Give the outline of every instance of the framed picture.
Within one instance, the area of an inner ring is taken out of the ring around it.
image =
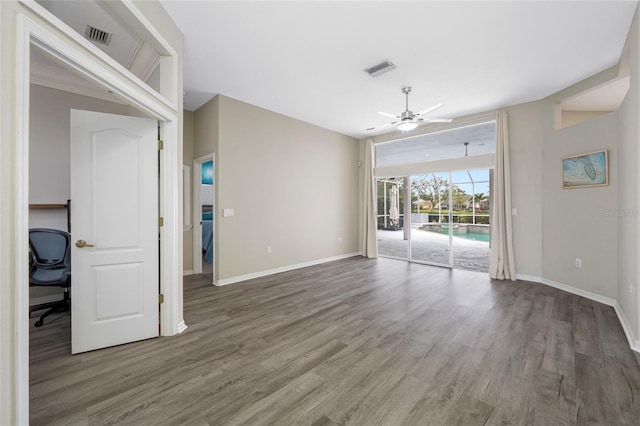
[[[568,189],[601,186],[606,186],[609,184],[608,161],[608,150],[602,150],[562,158],[563,188]]]

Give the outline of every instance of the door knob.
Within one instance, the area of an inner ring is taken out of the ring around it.
[[[89,244],[84,240],[80,240],[76,241],[75,245],[80,248],[89,247],[94,247],[94,245],[93,244]]]

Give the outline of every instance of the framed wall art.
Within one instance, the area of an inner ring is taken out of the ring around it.
[[[567,189],[601,186],[607,186],[609,183],[608,158],[608,150],[601,150],[562,158],[562,171],[563,179],[562,188]]]

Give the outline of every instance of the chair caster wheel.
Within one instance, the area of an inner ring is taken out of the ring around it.
[[[41,327],[43,325],[43,321],[42,320],[38,320],[34,325],[36,327]]]

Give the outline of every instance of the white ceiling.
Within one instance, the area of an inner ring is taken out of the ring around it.
[[[450,131],[430,133],[388,143],[381,143],[376,145],[376,167],[380,167],[411,163],[432,161],[458,157],[491,154],[495,152],[495,121],[476,125],[459,128]]]
[[[115,17],[110,14],[110,9],[103,7],[107,3],[95,1],[70,1],[37,0],[40,4],[84,37],[87,24],[113,34],[112,41],[108,46],[97,43],[93,43],[125,67],[134,55],[136,49],[139,42],[140,37]]]
[[[91,39],[92,43],[134,74],[157,90],[159,83],[155,81],[158,76],[152,76],[157,68],[159,61],[159,54],[148,42],[126,23],[113,7],[115,3],[101,0],[97,1],[89,0],[35,0],[42,6],[69,26],[82,36],[86,37],[85,30],[90,26],[112,34],[108,45],[97,43]]]
[[[250,2],[161,0],[162,4],[185,34],[185,108],[194,110],[218,93],[358,138],[373,134],[364,129],[386,123],[388,119],[376,114],[380,110],[399,114],[404,108],[403,85],[413,86],[409,108],[418,111],[439,102],[445,103],[431,117],[458,117],[542,98],[616,64],[619,58],[637,3],[628,1],[539,2],[535,1],[417,2],[386,1],[378,2],[280,2],[264,1]],[[375,78],[369,76],[362,70],[386,59],[392,61],[398,69]]]

